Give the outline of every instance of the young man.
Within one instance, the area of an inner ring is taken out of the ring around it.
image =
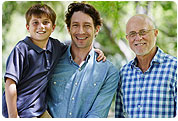
[[[158,34],[158,30],[155,27],[151,19],[147,16],[143,14],[139,14],[130,18],[126,26],[126,34],[127,32],[126,38],[128,39],[130,47],[134,52],[136,54],[136,58],[124,66],[120,71],[120,80],[121,84],[118,88],[116,100],[116,110],[115,108],[116,117],[121,117],[144,118],[165,118],[163,117],[170,118],[176,116],[177,106],[177,58],[164,53],[160,48],[156,46],[156,39]]]
[[[36,4],[28,9],[26,13],[26,27],[29,33],[30,33],[30,37],[27,37],[16,45],[8,58],[5,76],[5,92],[3,96],[3,104],[2,108],[4,117],[23,117],[27,118],[34,117],[40,117],[45,111],[47,106],[45,100],[46,96],[46,92],[49,74],[52,70],[58,61],[58,60],[66,50],[67,46],[61,43],[57,40],[49,37],[54,30],[55,26],[56,15],[54,11],[48,6],[44,4]],[[7,107],[6,105],[7,102]]]
[[[93,40],[98,33],[102,24],[100,16],[97,10],[92,6],[88,4],[80,3],[72,3],[68,6],[68,10],[66,16],[66,21],[67,27],[72,39],[71,45],[70,46],[63,56],[59,61],[53,73],[52,78],[49,82],[49,87],[47,99],[49,111],[52,117],[69,118],[103,118],[108,116],[108,114],[114,94],[115,94],[119,78],[119,74],[117,70],[109,61],[103,62],[96,62],[97,54],[93,50]]]

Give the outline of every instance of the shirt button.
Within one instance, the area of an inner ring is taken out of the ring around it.
[[[72,113],[72,112],[70,112],[69,114],[71,117]]]
[[[54,82],[54,85],[56,85],[56,82]]]
[[[77,86],[78,84],[76,81],[75,85]]]
[[[125,112],[123,112],[124,117],[126,117],[127,119],[128,115],[126,112]]]
[[[96,86],[96,83],[94,83],[94,86]]]
[[[73,96],[72,100],[76,99],[74,98]]]
[[[81,71],[81,68],[77,69],[80,71]]]

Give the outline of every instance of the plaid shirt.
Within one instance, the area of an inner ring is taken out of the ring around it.
[[[122,83],[122,85],[120,82],[117,92],[116,100],[115,117],[119,117],[150,118],[158,117],[161,118],[166,117],[170,118],[171,117],[175,117],[177,108],[177,58],[164,53],[163,52],[163,51],[158,48],[156,55],[155,55],[150,64],[150,66],[148,70],[144,73],[136,66],[137,64],[137,60],[136,58],[124,66],[123,67],[120,72],[120,79]]]

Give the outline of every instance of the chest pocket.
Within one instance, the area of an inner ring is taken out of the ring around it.
[[[60,74],[56,75],[53,75],[53,78],[49,81],[49,85],[48,92],[51,99],[53,101],[56,103],[58,103],[62,102],[63,98],[64,98],[64,94],[65,88],[67,82],[66,82],[65,78],[61,78],[64,76],[60,76]]]
[[[94,100],[97,96],[101,88],[102,88],[103,82],[102,80],[92,80],[91,78],[90,82],[89,80],[85,87],[84,92],[85,90],[85,95],[84,93],[85,98],[83,98],[83,101],[88,102],[88,104],[92,104]],[[87,98],[86,96],[87,94]]]

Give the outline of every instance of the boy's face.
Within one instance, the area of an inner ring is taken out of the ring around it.
[[[29,25],[26,25],[26,27],[29,33],[30,33],[30,38],[31,36],[32,41],[47,41],[52,32],[54,31],[55,25],[53,25],[51,20],[46,16],[44,15],[40,16],[36,16],[32,15],[32,17],[30,21],[29,20]]]

